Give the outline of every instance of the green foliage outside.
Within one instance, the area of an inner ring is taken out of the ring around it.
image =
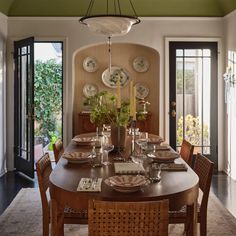
[[[59,137],[61,137],[61,121],[62,99],[62,66],[53,59],[43,62],[38,59],[35,63],[35,69],[34,88],[35,92],[34,96],[35,108],[35,119],[37,126],[35,130],[35,136],[42,136],[49,141],[54,141]]]
[[[209,134],[209,130],[207,125],[204,125],[202,126],[199,116],[195,117],[189,114],[185,116],[185,134],[184,138],[191,143],[196,146],[200,146],[203,145],[201,142],[202,132],[202,127],[203,129],[203,142],[204,144],[205,146],[208,142]],[[178,121],[177,126],[177,146],[181,146],[183,139],[183,116],[181,116]]]

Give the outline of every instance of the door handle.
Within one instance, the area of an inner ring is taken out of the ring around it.
[[[171,110],[170,114],[171,116],[171,117],[175,118],[176,116],[176,111],[175,110]]]

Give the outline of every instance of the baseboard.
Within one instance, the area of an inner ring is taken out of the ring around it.
[[[0,177],[1,177],[8,172],[5,170],[0,173]]]

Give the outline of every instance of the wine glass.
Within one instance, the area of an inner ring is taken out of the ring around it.
[[[103,151],[102,158],[102,164],[105,165],[110,165],[111,163],[108,158],[108,156],[109,152],[110,152],[114,149],[114,145],[110,144],[106,144],[102,146]]]

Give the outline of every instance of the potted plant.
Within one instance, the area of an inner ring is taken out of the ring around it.
[[[120,109],[117,109],[117,97],[113,94],[107,91],[102,91],[97,94],[86,99],[84,105],[90,105],[90,118],[91,122],[96,124],[99,129],[103,128],[103,124],[111,125],[111,136],[112,142],[117,149],[118,144],[117,142],[118,136],[117,131],[119,126],[120,130],[120,147],[123,148],[125,143],[126,135],[126,128],[129,123],[130,119],[130,108],[128,99],[122,101]]]

